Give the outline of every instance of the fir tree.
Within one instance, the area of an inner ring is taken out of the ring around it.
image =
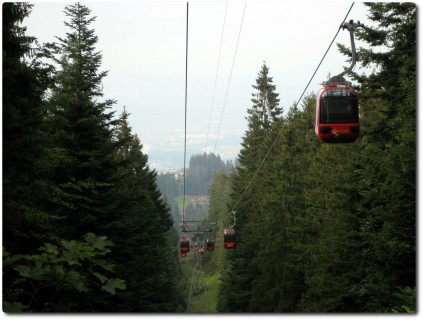
[[[25,3],[3,3],[2,10],[2,26],[3,52],[2,56],[3,112],[3,185],[2,204],[3,258],[6,259],[6,251],[12,255],[32,254],[43,242],[47,241],[52,221],[51,217],[43,209],[43,192],[46,182],[44,178],[42,165],[43,149],[46,138],[42,131],[42,122],[44,114],[43,93],[46,87],[46,74],[36,61],[29,63],[27,58],[33,54],[32,47],[35,43],[35,38],[26,35],[26,28],[21,25],[22,21],[30,14],[32,6]],[[22,293],[22,284],[17,279],[16,272],[5,267],[3,271],[3,301],[15,302],[19,300]]]
[[[127,289],[117,294],[109,304],[104,306],[107,311],[132,312],[168,312],[177,310],[178,306],[177,285],[177,274],[173,271],[178,269],[178,263],[175,248],[171,241],[171,231],[173,223],[168,206],[163,200],[156,183],[156,173],[150,170],[148,164],[148,157],[142,151],[142,145],[138,137],[133,134],[127,120],[129,115],[125,110],[119,120],[117,136],[119,148],[116,154],[116,163],[120,164],[116,173],[116,186],[109,196],[115,205],[113,212],[115,217],[106,227],[106,231],[116,245],[116,251],[113,256],[116,266],[116,272],[127,282]]]
[[[249,123],[253,123],[258,122],[261,128],[265,130],[269,130],[273,122],[280,117],[283,111],[278,105],[279,105],[278,93],[275,92],[276,87],[273,83],[273,78],[269,76],[269,69],[264,62],[257,78],[256,79],[256,84],[252,86],[257,91],[251,95],[254,95],[252,100],[253,104],[252,108],[247,110],[249,117]]]
[[[45,241],[52,218],[43,210],[44,192],[46,183],[45,178],[44,148],[46,144],[47,137],[42,131],[45,108],[43,101],[43,96],[47,81],[47,70],[41,66],[37,59],[29,60],[35,53],[35,38],[26,35],[26,27],[21,26],[22,21],[30,14],[32,6],[25,3],[4,3],[2,12],[3,16],[3,54],[2,58],[3,106],[3,237],[3,244],[11,254],[26,252],[36,249]]]
[[[65,7],[65,13],[69,20],[65,25],[70,28],[66,38],[58,38],[59,43],[47,44],[46,55],[61,67],[56,73],[49,103],[50,125],[53,139],[50,151],[56,159],[54,174],[54,182],[56,186],[52,197],[58,216],[64,219],[64,228],[63,232],[71,238],[89,232],[98,233],[109,219],[107,209],[108,200],[105,196],[107,192],[113,185],[112,176],[114,171],[113,154],[116,147],[113,141],[113,112],[106,110],[115,103],[111,99],[100,101],[103,95],[101,81],[108,73],[99,71],[102,55],[94,50],[98,38],[89,26],[96,19],[90,16],[90,9],[78,3]]]
[[[254,260],[257,251],[251,249],[257,247],[257,220],[265,214],[261,205],[264,179],[262,179],[265,168],[261,169],[253,183],[250,182],[269,148],[274,134],[272,130],[273,124],[280,121],[282,109],[278,107],[279,102],[278,95],[275,91],[276,87],[272,83],[272,78],[268,76],[268,68],[264,63],[253,87],[257,91],[253,94],[252,107],[248,109],[248,129],[243,139],[242,146],[239,156],[239,167],[234,175],[232,201],[232,205],[237,204],[236,211],[237,224],[236,228],[240,241],[236,250],[227,255],[230,260],[230,266],[223,276],[224,282],[220,289],[220,293],[227,298],[225,302],[219,304],[220,311],[242,312],[249,311],[252,284],[258,268],[250,262]],[[242,196],[242,202],[237,200]]]
[[[359,38],[370,44],[372,48],[359,51],[363,66],[376,65],[378,71],[368,76],[355,75],[361,85],[361,97],[363,132],[363,149],[359,158],[355,159],[355,169],[359,178],[359,183],[356,187],[358,215],[361,219],[360,224],[362,241],[365,243],[364,256],[366,274],[354,291],[366,310],[375,311],[391,311],[395,308],[405,311],[401,306],[405,300],[397,298],[407,292],[412,303],[415,298],[416,270],[416,79],[416,5],[412,3],[372,3],[367,5],[369,9],[369,18],[377,24],[375,28],[367,28],[359,33]],[[406,307],[414,311],[416,305],[407,303]],[[378,46],[389,49],[379,53]]]

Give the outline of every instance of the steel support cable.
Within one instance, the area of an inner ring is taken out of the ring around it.
[[[342,26],[347,18],[354,5],[354,2],[353,2],[350,7],[344,19],[338,29],[328,48],[322,58],[316,69],[313,74],[304,90],[301,95],[297,103],[297,105],[298,105],[309,86],[314,77],[318,70],[320,66],[324,60],[331,47],[334,42],[340,31]]]
[[[210,111],[208,127],[207,132],[205,145],[204,150],[206,151],[208,140],[212,115],[212,113],[214,105],[215,94],[217,81],[218,75],[218,69],[219,71],[221,53],[223,38],[226,20],[228,2],[226,2],[226,5],[224,18],[221,36],[219,51],[218,57],[218,61],[217,65],[215,78],[213,91],[212,100]]]
[[[233,71],[235,61],[239,42],[240,37],[244,19],[247,2],[245,2],[242,18],[239,31],[238,36],[237,42],[233,59],[227,88],[223,107],[222,111],[219,125],[216,139],[213,153],[215,153],[218,139],[220,132],[221,125],[225,108],[229,89]]]
[[[182,218],[182,222],[184,222],[185,209],[186,189],[186,152],[187,130],[187,85],[188,63],[188,20],[189,6],[189,2],[187,2],[186,15],[186,55],[185,82],[185,110],[184,135],[184,166],[183,173],[184,171],[183,184],[183,197]]]
[[[286,124],[286,122],[284,122],[276,137],[259,166],[253,175],[247,186],[235,204],[231,212],[235,212],[235,209],[240,201],[243,197],[248,189],[251,185],[264,163],[280,136]],[[340,31],[341,28],[348,16],[354,5],[354,1],[350,7],[343,21],[337,31],[328,48],[322,58],[317,67],[306,86],[299,99],[298,100],[297,105],[298,105],[309,86],[315,75],[330,49]]]

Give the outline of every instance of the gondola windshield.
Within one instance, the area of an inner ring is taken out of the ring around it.
[[[320,123],[324,124],[345,123],[358,123],[359,119],[358,110],[358,101],[356,93],[346,88],[331,88],[323,93],[321,99],[322,99],[321,104]]]

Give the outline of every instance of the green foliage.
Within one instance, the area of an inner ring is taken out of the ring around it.
[[[88,232],[103,233],[102,227],[111,217],[107,213],[109,209],[108,193],[112,190],[115,183],[113,179],[117,164],[113,158],[117,148],[116,144],[113,140],[115,120],[113,120],[113,112],[107,111],[116,101],[109,99],[102,101],[101,81],[108,73],[100,70],[102,55],[94,50],[98,39],[90,27],[95,18],[90,17],[90,9],[78,3],[66,7],[65,12],[69,21],[64,24],[70,29],[65,38],[57,37],[58,43],[45,44],[43,55],[56,66],[52,78],[51,93],[48,103],[48,132],[51,138],[49,151],[52,157],[60,156],[60,161],[53,161],[55,166],[52,170],[53,196],[50,202],[51,207],[66,225],[66,234],[70,237]]]
[[[186,193],[190,195],[203,195],[208,194],[209,186],[215,173],[220,172],[228,173],[232,170],[232,166],[231,162],[227,163],[221,160],[219,155],[203,153],[204,154],[192,155],[189,162],[189,167],[186,171]]]
[[[129,114],[124,111],[121,115],[117,132],[119,148],[115,156],[117,161],[120,165],[115,175],[116,185],[109,197],[114,204],[114,219],[106,225],[107,232],[115,244],[116,251],[113,256],[116,263],[115,271],[118,277],[124,279],[127,284],[126,291],[116,294],[114,305],[104,305],[105,310],[117,312],[168,312],[178,309],[177,279],[178,275],[178,262],[176,250],[171,232],[173,222],[167,205],[164,201],[156,183],[156,173],[150,170],[147,162],[148,158],[142,151],[142,146],[138,137],[132,134],[131,129],[127,121]],[[108,286],[103,288],[108,291]]]
[[[233,176],[231,203],[236,204],[237,218],[238,248],[227,255],[219,293],[218,311],[226,312],[414,312],[416,304],[416,88],[415,50],[416,6],[410,3],[369,3],[369,17],[377,23],[376,28],[365,28],[357,33],[359,38],[369,43],[371,49],[359,49],[359,63],[376,68],[371,75],[352,74],[359,84],[361,136],[354,144],[321,144],[315,136],[313,125],[315,98],[311,95],[305,98],[301,108],[294,104],[285,116],[273,118],[260,99],[263,95],[260,88],[272,87],[266,85],[265,69],[259,74],[252,108],[248,109],[248,130],[245,135],[239,157],[239,166]],[[273,142],[275,142],[263,165],[258,169]],[[211,198],[210,208],[216,206],[215,199]],[[346,48],[340,46],[341,52],[350,54]],[[379,53],[377,46],[384,48]]]
[[[354,165],[360,184],[356,186],[356,192],[360,200],[357,205],[357,212],[360,218],[360,235],[364,243],[363,254],[365,263],[363,267],[368,270],[354,291],[364,301],[366,310],[390,310],[396,303],[393,293],[400,287],[415,287],[416,245],[416,112],[416,93],[415,89],[416,77],[415,51],[416,35],[416,5],[410,3],[396,4],[368,4],[371,19],[379,23],[379,30],[384,36],[384,44],[389,45],[389,50],[382,54],[376,52],[377,48],[361,53],[365,63],[376,63],[381,70],[368,77],[355,75],[362,84],[363,127],[368,128],[364,133],[361,155]],[[363,32],[360,36],[363,40],[374,43],[376,36],[372,33]],[[392,292],[388,297],[381,292]]]
[[[5,301],[3,301],[3,311],[7,313],[21,313],[27,310],[27,307],[22,304],[23,303],[17,302],[12,302],[12,303]]]
[[[109,110],[116,101],[103,98],[102,81],[108,72],[100,71],[102,56],[95,48],[98,38],[91,26],[95,19],[87,7],[78,3],[65,7],[67,34],[63,37],[56,37],[57,42],[46,44],[39,48],[35,57],[30,47],[35,39],[25,35],[25,28],[18,25],[30,13],[31,5],[8,3],[3,5],[3,65],[4,129],[3,230],[5,251],[4,256],[3,284],[4,310],[11,312],[45,311],[54,312],[167,312],[181,309],[183,302],[178,295],[179,262],[171,227],[173,222],[166,203],[156,185],[156,173],[150,170],[139,138],[131,133],[126,111],[119,120]],[[80,239],[85,235],[83,242],[63,239]],[[109,249],[113,241],[113,252]]]
[[[393,293],[393,296],[398,299],[397,305],[400,305],[400,307],[394,307],[391,312],[398,313],[404,312],[409,313],[415,313],[416,307],[416,288],[406,287],[402,288],[398,288],[401,289],[397,292]]]
[[[205,257],[216,272],[210,279],[220,277],[217,308],[221,312],[416,312],[416,5],[412,3],[368,3],[369,17],[376,25],[357,32],[357,37],[370,47],[358,49],[358,63],[375,69],[370,75],[352,73],[360,95],[361,137],[352,145],[331,145],[319,143],[313,131],[315,97],[308,95],[301,106],[293,105],[284,117],[267,65],[263,64],[256,80],[251,106],[247,111],[248,129],[244,135],[236,169],[215,155],[196,155],[191,160],[187,175],[187,185],[190,194],[210,194],[209,219],[217,221],[214,255]],[[168,175],[158,175],[148,167],[148,158],[142,151],[141,140],[131,132],[126,111],[117,120],[109,109],[116,101],[103,98],[101,82],[108,72],[100,71],[102,54],[94,49],[98,39],[90,25],[95,21],[87,7],[78,3],[65,8],[70,31],[56,43],[44,45],[37,56],[31,48],[35,41],[20,24],[30,13],[32,6],[22,3],[4,3],[3,8],[3,273],[3,307],[6,312],[46,311],[51,312],[172,312],[186,310],[186,289],[177,251],[178,236],[172,225],[180,220],[175,198],[181,193],[181,182]],[[234,207],[236,211],[237,250],[223,250],[222,230],[234,223],[229,212]],[[197,218],[195,208],[187,208],[187,213]],[[171,217],[167,199],[172,204],[175,222]],[[338,46],[343,54],[351,54],[344,46]]]
[[[101,290],[108,292],[114,295],[116,293],[116,289],[124,289],[126,288],[125,281],[124,281],[120,279],[111,279],[107,280],[103,278],[101,281],[106,283],[101,288]]]
[[[229,206],[236,206],[236,230],[238,239],[237,250],[227,253],[228,264],[222,276],[222,285],[218,296],[224,297],[223,302],[219,301],[218,310],[222,312],[236,312],[257,311],[254,306],[250,306],[251,297],[254,293],[253,287],[259,273],[260,266],[255,263],[257,250],[251,248],[261,247],[261,243],[257,239],[262,240],[260,226],[258,229],[256,223],[264,213],[264,204],[262,200],[266,192],[266,181],[262,178],[267,176],[264,167],[259,170],[260,160],[264,158],[271,143],[271,138],[275,136],[271,128],[280,123],[282,110],[278,106],[278,95],[275,91],[275,87],[272,83],[272,78],[268,76],[268,68],[264,63],[256,80],[257,85],[253,87],[257,90],[253,95],[253,106],[248,111],[248,129],[244,137],[239,157],[239,166],[233,176],[231,200],[225,212],[230,211]],[[262,277],[263,282],[258,285],[266,287],[269,282]],[[255,175],[261,179],[255,179],[254,183],[250,183]],[[242,201],[237,200],[242,197]]]
[[[185,182],[186,186],[185,207],[185,220],[198,221],[206,219],[208,211],[208,205],[205,203],[191,203],[191,199],[195,199],[196,196],[204,196],[208,194],[211,183],[214,176],[221,173],[229,174],[233,169],[233,165],[232,161],[228,161],[224,162],[219,155],[203,153],[192,155],[189,162],[189,168],[186,169],[186,177]],[[179,228],[180,217],[183,210],[183,178],[172,173],[168,173],[161,173],[157,175],[157,185],[167,201],[171,204],[171,211],[174,222],[175,228]]]
[[[47,239],[48,228],[55,219],[43,207],[43,194],[46,178],[40,167],[45,154],[44,149],[47,137],[42,131],[45,108],[42,97],[46,88],[48,70],[35,58],[29,64],[27,60],[34,55],[35,38],[25,34],[27,29],[20,24],[31,12],[32,6],[25,3],[4,3],[2,7],[2,27],[3,43],[2,68],[3,98],[2,102],[3,118],[2,128],[3,146],[2,152],[3,174],[2,178],[3,186],[3,244],[13,253],[18,253],[21,247],[26,246],[34,250]],[[25,227],[30,232],[21,232]]]
[[[219,286],[220,282],[220,273],[216,272],[215,272],[210,276],[206,275],[204,280],[207,290],[207,294],[209,305],[209,312],[217,312],[218,291]]]
[[[81,293],[93,290],[97,288],[115,295],[116,289],[125,289],[125,281],[120,279],[108,278],[108,274],[113,271],[113,266],[104,257],[110,250],[112,243],[105,235],[99,237],[89,232],[85,237],[85,242],[63,240],[57,245],[47,243],[38,250],[42,253],[31,255],[25,255],[11,256],[4,251],[4,267],[12,268],[18,273],[14,283],[30,283],[25,287],[33,289],[21,295],[29,295],[29,303],[25,306],[18,302],[4,303],[5,312],[36,311],[51,311],[50,305],[56,300],[60,300],[61,292],[71,289]]]
[[[224,249],[223,240],[223,233],[225,228],[233,224],[233,220],[232,215],[228,213],[229,208],[230,196],[232,189],[231,179],[226,175],[222,173],[214,175],[212,183],[210,187],[210,191],[208,219],[210,221],[217,221],[217,224],[213,234],[215,242],[215,249],[209,262],[211,269],[216,271],[218,273],[224,270],[226,264],[225,256],[228,251]]]

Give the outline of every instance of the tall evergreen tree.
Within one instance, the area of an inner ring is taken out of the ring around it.
[[[98,39],[93,29],[88,29],[95,18],[90,16],[90,10],[81,4],[77,3],[64,8],[69,21],[64,24],[71,29],[66,38],[57,38],[60,42],[46,45],[46,55],[54,61],[60,68],[56,73],[49,103],[49,122],[53,139],[50,151],[56,159],[54,175],[54,182],[56,186],[52,198],[57,215],[63,220],[63,235],[73,238],[88,232],[99,233],[109,219],[107,206],[108,200],[105,196],[113,184],[112,178],[114,171],[113,155],[116,148],[113,138],[113,112],[107,111],[115,101],[109,99],[100,101],[103,95],[101,81],[108,73],[100,70],[102,54],[94,50]]]
[[[254,95],[252,100],[253,104],[252,108],[247,110],[249,117],[249,123],[259,122],[261,128],[268,131],[271,127],[271,124],[280,117],[283,111],[279,106],[278,93],[275,92],[276,87],[273,83],[273,78],[269,76],[269,69],[265,62],[264,62],[256,80],[256,84],[252,87],[257,91],[251,95]]]
[[[138,137],[133,134],[128,122],[128,114],[125,110],[120,117],[117,136],[119,147],[116,154],[116,163],[120,164],[116,173],[116,186],[109,196],[113,201],[114,205],[113,214],[114,218],[105,228],[106,232],[116,245],[116,250],[113,256],[116,266],[116,273],[127,282],[127,289],[117,294],[109,304],[104,306],[107,311],[132,312],[165,312],[176,311],[178,307],[177,276],[178,264],[176,248],[172,242],[171,233],[173,223],[168,207],[162,198],[156,183],[156,173],[150,170],[148,164],[148,157],[142,151],[142,145]]]
[[[248,117],[247,115],[248,127],[241,144],[242,148],[239,155],[239,159],[240,168],[247,167],[251,169],[258,166],[258,158],[264,158],[266,147],[262,145],[267,134],[271,129],[274,122],[281,117],[283,110],[279,106],[278,93],[274,92],[276,88],[273,84],[273,78],[269,76],[269,70],[265,63],[264,63],[256,79],[256,84],[252,87],[256,90],[252,95],[252,107],[247,109]]]
[[[82,240],[84,234],[91,233],[103,236],[107,235],[105,226],[116,217],[111,210],[114,206],[109,195],[115,184],[115,173],[117,165],[114,156],[117,146],[113,139],[114,127],[113,113],[107,110],[115,102],[111,100],[102,100],[101,82],[108,72],[100,72],[101,54],[94,49],[98,39],[89,25],[96,19],[89,17],[90,10],[79,3],[65,7],[65,14],[70,20],[64,24],[71,29],[66,38],[57,38],[59,42],[45,45],[41,56],[50,59],[52,73],[50,86],[47,92],[47,109],[44,116],[43,127],[49,137],[45,149],[45,162],[48,162],[47,174],[49,179],[48,192],[44,206],[47,211],[55,217],[55,227],[49,230],[50,241],[57,244],[64,239]],[[62,311],[99,311],[108,294],[96,294],[92,291],[85,293],[85,298],[81,299],[76,292],[63,291],[49,310]]]
[[[361,84],[363,134],[362,151],[359,158],[355,159],[355,169],[359,178],[356,192],[359,197],[357,204],[357,210],[360,217],[361,237],[365,245],[364,252],[366,275],[356,288],[357,299],[362,299],[365,309],[375,311],[391,311],[404,305],[413,310],[415,306],[416,262],[416,35],[416,3],[368,3],[369,18],[377,25],[373,28],[367,28],[359,33],[359,38],[370,45],[369,49],[360,49],[359,56],[364,66],[375,65],[377,71],[368,76],[364,75],[355,75]],[[382,51],[379,47],[387,49]]]
[[[87,7],[78,3],[66,7],[65,12],[70,21],[64,23],[71,29],[66,38],[58,38],[59,43],[48,44],[45,52],[60,68],[54,76],[55,84],[51,91],[48,120],[51,125],[53,140],[50,150],[58,160],[53,174],[55,186],[52,208],[62,220],[60,227],[61,234],[75,239],[87,232],[108,235],[115,245],[110,260],[114,263],[117,275],[126,281],[126,290],[113,297],[114,304],[107,296],[92,296],[72,308],[82,311],[171,311],[177,309],[176,275],[172,271],[177,268],[173,246],[170,242],[170,229],[173,222],[155,182],[156,173],[149,169],[139,138],[133,135],[127,121],[128,114],[124,112],[120,120],[113,120],[113,112],[107,110],[116,102],[102,99],[101,82],[108,72],[100,72],[101,54],[94,49],[98,39],[90,25],[95,20]]]
[[[2,216],[3,258],[7,252],[13,255],[31,254],[46,241],[49,230],[52,221],[47,212],[42,210],[42,193],[44,182],[41,166],[45,137],[42,132],[42,121],[44,113],[43,92],[46,86],[45,74],[36,61],[29,63],[27,59],[32,53],[31,48],[35,43],[35,38],[26,35],[26,28],[21,25],[22,21],[30,14],[32,6],[25,3],[2,3],[2,49],[3,121],[2,148],[3,146]],[[16,302],[22,292],[22,285],[16,281],[16,272],[3,267],[3,301]]]
[[[243,139],[242,146],[239,156],[239,167],[234,175],[232,201],[232,205],[236,205],[236,229],[240,240],[237,250],[228,254],[230,265],[228,271],[223,275],[224,283],[220,289],[221,295],[227,297],[226,303],[219,303],[219,311],[227,311],[236,312],[249,311],[250,305],[251,286],[257,270],[251,262],[257,252],[251,248],[257,247],[257,228],[256,223],[264,214],[261,203],[263,192],[263,181],[262,177],[264,170],[263,167],[252,185],[250,182],[259,166],[261,161],[265,156],[275,134],[272,130],[273,124],[281,118],[282,110],[279,106],[278,95],[275,91],[276,87],[272,84],[273,80],[268,74],[270,69],[264,63],[253,87],[257,91],[253,92],[252,107],[248,109],[248,129]],[[237,200],[242,196],[242,202]]]
[[[263,215],[255,220],[257,240],[258,244],[255,262],[258,270],[253,283],[250,307],[252,311],[277,312],[292,312],[297,310],[296,305],[302,293],[303,287],[303,272],[304,256],[300,254],[297,246],[303,239],[304,235],[299,227],[304,216],[304,190],[307,184],[307,174],[313,159],[310,154],[315,147],[314,136],[311,136],[311,122],[307,114],[311,111],[310,105],[316,100],[306,97],[304,105],[304,111],[293,105],[284,119],[273,124],[273,132],[281,133],[275,142],[275,134],[272,138],[275,143],[272,153],[266,160],[263,173],[261,177],[263,192],[261,204]]]
[[[345,145],[334,145],[322,144],[314,154],[310,154],[313,164],[313,169],[308,171],[304,193],[305,210],[302,221],[298,224],[301,231],[300,235],[295,246],[304,257],[304,281],[305,287],[297,310],[309,312],[352,312],[360,310],[360,306],[351,295],[351,290],[363,274],[361,251],[362,247],[359,238],[359,226],[354,204],[356,200],[352,185],[354,178],[354,171],[350,161],[357,153],[358,143]]]
[[[97,237],[93,234],[85,235],[84,242],[63,239],[62,228],[57,228],[57,219],[47,203],[51,198],[51,190],[55,188],[53,172],[56,163],[61,161],[54,156],[51,145],[53,141],[46,133],[47,124],[46,120],[50,117],[45,101],[48,82],[48,74],[53,68],[44,66],[36,56],[38,49],[30,47],[35,44],[35,39],[25,35],[25,29],[18,24],[29,15],[32,6],[22,3],[4,3],[3,8],[3,86],[4,162],[3,243],[4,247],[3,258],[3,310],[7,312],[20,311],[72,311],[82,297],[75,294],[98,289],[104,284],[102,290],[111,293],[118,287],[124,286],[120,279],[107,279],[112,266],[95,256],[106,254],[111,243],[104,237]],[[93,275],[93,268],[101,281]]]
[[[39,247],[45,239],[52,219],[42,208],[45,185],[43,162],[46,137],[42,130],[42,123],[45,111],[43,96],[47,83],[47,70],[41,67],[39,61],[35,59],[31,62],[26,58],[34,56],[35,37],[26,36],[26,27],[21,26],[22,21],[30,14],[32,6],[25,3],[4,3],[2,13],[3,54],[2,59],[3,107],[3,228],[3,244],[9,252],[16,253],[29,252]]]

